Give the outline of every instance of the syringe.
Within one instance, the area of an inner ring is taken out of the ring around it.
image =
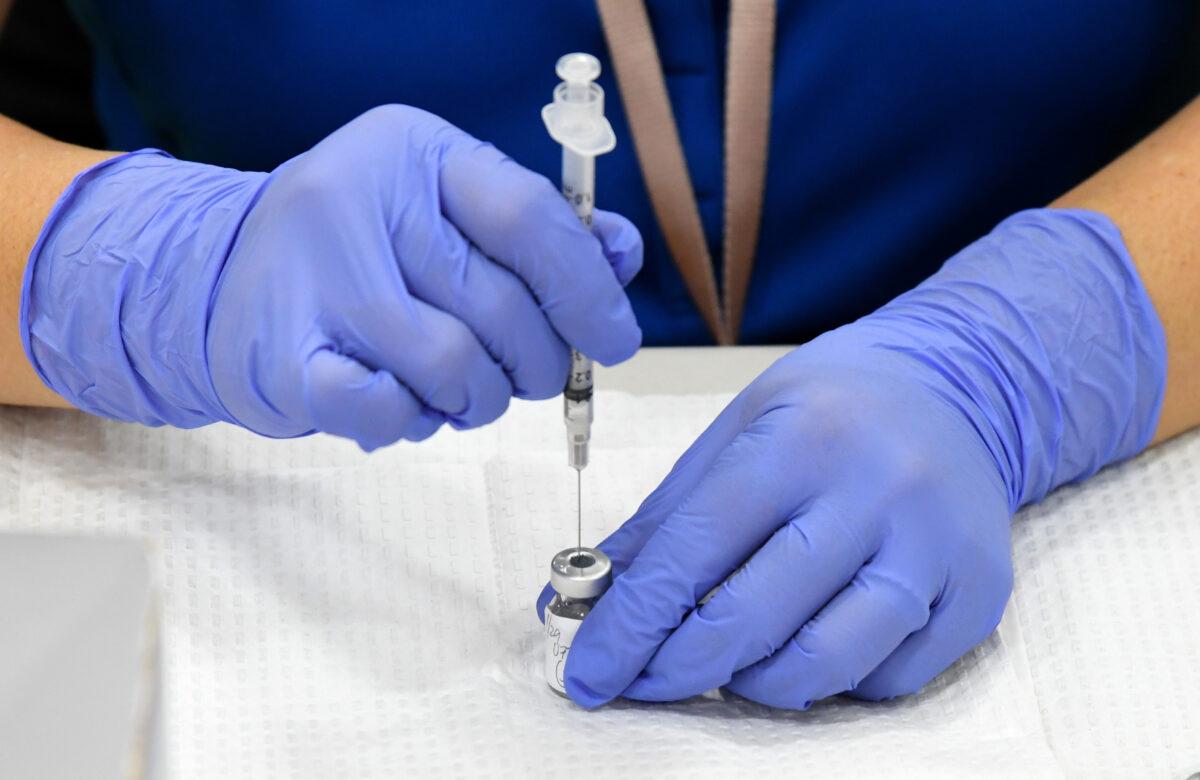
[[[582,52],[561,56],[556,65],[556,73],[563,81],[553,90],[553,102],[543,108],[542,117],[550,136],[562,146],[562,191],[584,226],[590,229],[594,202],[595,157],[610,151],[615,147],[615,135],[604,114],[604,92],[594,81],[600,75],[600,62],[593,56]],[[579,543],[581,548],[581,473],[588,462],[591,427],[594,416],[592,401],[593,387],[591,359],[576,350],[572,350],[570,370],[564,391],[564,417],[567,433],[569,465],[577,471],[577,504]]]

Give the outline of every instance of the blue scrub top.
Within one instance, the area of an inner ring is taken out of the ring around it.
[[[871,0],[780,0],[769,165],[759,250],[748,296],[742,339],[745,343],[800,342],[870,311],[935,271],[946,258],[1014,210],[1044,205],[1111,159],[1180,103],[1156,89],[1181,69],[1200,3],[1151,0]],[[162,147],[183,158],[245,169],[269,170],[372,106],[394,102],[422,107],[495,144],[522,164],[558,181],[561,149],[547,137],[539,115],[557,81],[552,68],[560,54],[581,50],[599,55],[618,148],[597,163],[597,205],[626,214],[646,238],[646,268],[629,289],[647,344],[704,344],[712,341],[685,289],[652,215],[593,0],[440,0],[436,3],[353,0],[214,0],[186,3],[163,0],[72,0],[73,9],[96,47],[98,105],[113,148]],[[708,240],[718,265],[721,245],[724,45],[728,0],[648,0],[649,11]]]

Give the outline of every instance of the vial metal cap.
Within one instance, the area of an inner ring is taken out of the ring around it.
[[[612,566],[609,557],[598,549],[586,547],[572,547],[561,551],[552,558],[550,582],[554,590],[564,597],[578,599],[596,598],[603,594],[611,583]]]

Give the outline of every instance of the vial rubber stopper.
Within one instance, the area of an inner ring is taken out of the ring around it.
[[[572,547],[561,551],[552,558],[550,580],[552,588],[559,594],[567,598],[578,599],[596,598],[604,593],[611,583],[612,569],[611,562],[607,555],[598,549],[587,547]]]

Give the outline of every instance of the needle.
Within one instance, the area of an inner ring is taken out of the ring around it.
[[[582,543],[581,545],[582,535],[582,490],[581,485],[582,469],[577,469],[577,556],[581,553]]]

